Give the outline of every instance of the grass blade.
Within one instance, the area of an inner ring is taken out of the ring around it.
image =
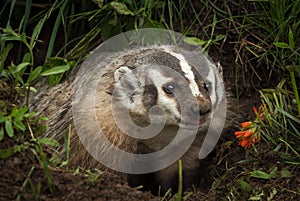
[[[63,4],[59,10],[59,12],[56,19],[53,29],[48,46],[48,49],[46,54],[45,61],[47,61],[47,60],[51,55],[52,54],[55,41],[57,33],[58,33],[58,29],[62,20],[64,19],[62,19],[63,17],[63,13],[68,2],[69,1],[64,1]]]

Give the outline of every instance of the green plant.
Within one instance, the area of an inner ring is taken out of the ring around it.
[[[260,131],[263,135],[266,141],[273,143],[277,147],[273,150],[276,152],[283,148],[281,155],[285,161],[291,163],[300,164],[300,150],[298,145],[300,141],[300,116],[298,112],[299,104],[299,99],[297,103],[295,97],[295,93],[289,89],[288,85],[284,87],[285,81],[284,79],[275,89],[265,89],[261,91],[262,101],[266,108],[264,112],[265,120],[260,122],[262,127]]]
[[[4,127],[1,126],[0,131],[0,142],[3,138],[5,132],[9,137],[13,137],[16,129],[16,131],[22,131],[24,132],[26,129],[26,128],[23,122],[24,118],[27,118],[31,116],[30,112],[29,114],[28,111],[28,107],[24,106],[26,107],[18,108],[13,108],[12,112],[8,115],[5,115],[5,113],[0,114],[0,125],[4,123]]]
[[[32,152],[34,155],[43,169],[45,173],[48,186],[51,192],[53,192],[52,174],[51,173],[49,167],[49,163],[46,155],[44,151],[44,147],[47,146],[57,146],[60,144],[55,140],[49,138],[37,137],[29,140],[25,140],[23,143],[14,145],[13,147],[5,148],[7,149],[0,150],[0,158],[2,159],[6,159],[17,153],[21,153],[22,154],[27,152],[28,150]],[[26,185],[25,181],[22,188],[24,188],[24,185]]]
[[[73,62],[69,62],[64,59],[56,58],[49,58],[51,54],[53,45],[53,41],[50,42],[46,57],[47,63],[43,66],[35,67],[35,55],[34,51],[40,34],[45,23],[47,19],[51,16],[52,12],[60,6],[57,0],[52,6],[38,22],[35,26],[30,37],[27,36],[25,32],[30,13],[30,1],[27,1],[26,5],[25,13],[21,22],[17,30],[13,30],[10,24],[10,20],[14,10],[16,1],[12,1],[9,16],[6,27],[2,29],[1,37],[0,66],[0,76],[6,79],[12,83],[15,87],[20,85],[23,88],[27,89],[26,105],[28,105],[29,94],[30,90],[36,91],[32,86],[35,81],[43,76],[49,76],[49,83],[53,85],[60,81],[64,73],[73,68],[74,64]],[[11,52],[17,43],[20,50],[24,44],[26,48],[23,54],[22,61],[16,65],[14,61],[7,67],[6,66],[9,53]],[[56,35],[52,33],[53,37]],[[65,4],[61,5],[64,6]]]
[[[297,17],[300,13],[299,7],[300,3],[299,1],[277,1],[269,0],[265,1],[257,0],[254,2],[257,10],[256,14],[245,16],[246,20],[252,22],[252,27],[249,28],[255,36],[258,42],[256,43],[247,43],[247,49],[253,56],[257,58],[258,64],[257,68],[262,67],[274,70],[269,72],[269,77],[275,71],[281,70],[285,71],[290,66],[297,66],[299,69],[299,57],[300,53],[299,38],[295,37],[300,34],[300,23]],[[258,35],[254,30],[259,28],[264,31]]]

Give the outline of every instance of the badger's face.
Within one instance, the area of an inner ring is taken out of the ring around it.
[[[115,89],[118,102],[124,109],[127,109],[136,121],[143,120],[149,123],[149,113],[157,119],[165,118],[167,125],[176,125],[181,127],[196,126],[200,126],[207,122],[218,102],[217,85],[219,77],[217,77],[214,66],[206,61],[201,64],[206,65],[197,69],[187,61],[183,54],[172,52],[166,49],[159,53],[152,55],[153,58],[150,63],[134,67],[122,66],[115,71]],[[159,106],[160,109],[152,110],[154,106]],[[161,60],[156,59],[160,54]],[[153,63],[153,61],[158,61]]]

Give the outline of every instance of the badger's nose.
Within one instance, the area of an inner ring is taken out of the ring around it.
[[[204,115],[210,112],[211,110],[211,102],[208,100],[206,100],[202,98],[198,98],[196,102],[196,103],[193,104],[191,108],[192,112],[196,114]]]

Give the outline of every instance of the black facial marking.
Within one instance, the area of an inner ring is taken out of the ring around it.
[[[158,93],[156,88],[154,84],[149,84],[145,86],[143,97],[144,97],[143,99],[143,103],[146,109],[148,110],[153,106],[157,104],[157,99]]]

